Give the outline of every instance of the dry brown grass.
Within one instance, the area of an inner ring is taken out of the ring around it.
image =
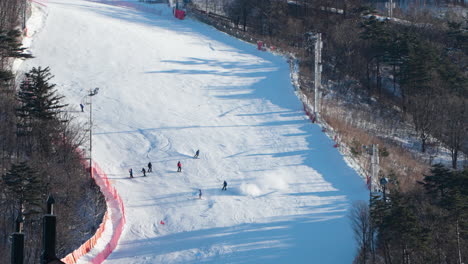
[[[337,133],[340,140],[340,144],[345,152],[348,151],[360,165],[364,170],[370,170],[370,156],[365,154],[361,147],[364,146],[369,146],[373,144],[378,144],[380,152],[380,161],[381,175],[395,180],[391,188],[397,188],[404,192],[410,190],[424,177],[423,174],[428,172],[429,165],[398,144],[387,139],[381,139],[368,130],[356,127],[352,121],[355,117],[351,111],[335,103],[326,103],[322,105],[322,119]],[[383,150],[387,150],[388,156],[383,156]],[[346,115],[342,114],[346,111]]]

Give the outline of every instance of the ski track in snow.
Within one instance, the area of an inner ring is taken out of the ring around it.
[[[173,18],[171,9],[163,4],[146,4],[136,1],[48,0],[47,15],[35,14],[27,25],[35,31],[30,50],[35,58],[24,62],[18,69],[24,72],[35,66],[50,66],[59,92],[63,94],[80,123],[87,123],[88,105],[82,114],[78,105],[85,100],[88,89],[99,87],[99,94],[93,97],[93,157],[108,174],[124,201],[127,223],[118,246],[105,263],[119,264],[166,263],[352,263],[356,248],[347,212],[355,200],[368,200],[368,194],[363,181],[344,161],[329,139],[305,117],[300,101],[295,95],[290,80],[289,67],[285,58],[256,50],[256,46],[235,39],[204,24],[188,19],[182,21]],[[151,160],[154,171],[143,178],[140,171]],[[128,168],[133,168],[136,178],[128,179]],[[228,182],[227,191],[220,191],[224,180]],[[178,174],[176,163],[181,160],[182,172]],[[203,190],[203,198],[198,200],[198,188]],[[200,158],[193,158],[196,149],[200,149]]]

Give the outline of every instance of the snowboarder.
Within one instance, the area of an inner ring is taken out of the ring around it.
[[[146,176],[146,172],[145,168],[142,168],[141,172],[143,173],[143,176]]]
[[[80,103],[81,112],[84,112],[84,105]]]
[[[199,199],[202,199],[202,192],[200,188],[199,191]]]
[[[150,161],[148,164],[148,172],[147,170],[148,174],[150,172],[152,172],[152,165]]]
[[[130,179],[131,178],[133,178],[133,171],[131,167],[129,170]]]
[[[194,158],[198,158],[199,156],[199,150],[197,150],[194,156]]]
[[[227,190],[227,182],[225,181],[223,182],[223,186],[222,190]]]
[[[181,172],[182,168],[182,165],[180,161],[179,160],[177,164],[178,168],[177,172]]]

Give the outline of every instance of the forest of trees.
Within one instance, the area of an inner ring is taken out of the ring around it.
[[[9,237],[15,230],[15,220],[22,218],[25,237],[24,263],[39,263],[42,245],[42,217],[46,212],[46,200],[49,195],[53,196],[56,202],[54,213],[57,217],[57,256],[62,257],[77,248],[93,234],[101,222],[106,208],[104,198],[99,189],[91,178],[83,165],[83,157],[76,151],[80,145],[85,143],[85,133],[72,123],[72,118],[67,112],[67,107],[62,96],[56,90],[51,69],[39,67],[33,68],[23,76],[18,76],[10,70],[13,59],[27,59],[32,57],[21,45],[22,36],[21,23],[27,7],[23,6],[26,1],[12,0],[1,0],[0,5],[0,124],[0,212],[0,263],[9,263],[11,243]]]
[[[440,164],[435,164],[429,174],[425,176],[423,181],[419,182],[419,187],[404,193],[395,190],[383,197],[377,194],[373,195],[369,204],[363,202],[354,205],[351,214],[355,235],[359,245],[358,255],[354,263],[402,263],[406,264],[415,263],[452,263],[457,264],[466,263],[468,248],[468,169],[460,171],[452,170],[446,168]]]
[[[369,203],[357,204],[353,207],[351,217],[359,246],[354,263],[420,263],[459,264],[468,262],[468,170],[459,167],[460,152],[468,152],[467,70],[468,62],[468,20],[453,13],[437,18],[427,12],[411,10],[399,21],[381,19],[373,15],[374,11],[359,0],[306,0],[288,1],[266,0],[198,0],[192,8],[220,29],[249,41],[260,39],[288,53],[293,53],[299,59],[301,88],[310,95],[309,88],[313,86],[313,50],[306,36],[311,32],[321,32],[323,37],[323,99],[353,99],[347,107],[358,109],[377,100],[380,114],[385,109],[392,114],[385,117],[385,123],[407,123],[419,140],[421,154],[427,151],[431,142],[439,142],[451,153],[451,162],[447,168],[438,164],[428,168],[424,174],[398,171],[403,165],[396,160],[387,161],[385,175],[393,175],[388,194],[373,194]],[[85,140],[84,133],[74,126],[62,96],[58,94],[53,81],[52,69],[45,67],[32,68],[25,76],[17,76],[9,69],[13,59],[26,59],[30,57],[21,46],[21,31],[23,16],[30,11],[21,0],[0,0],[0,156],[0,263],[6,263],[9,258],[9,235],[14,231],[14,222],[20,212],[24,215],[24,232],[27,239],[25,263],[37,263],[40,254],[41,236],[41,221],[47,196],[52,193],[57,203],[55,212],[58,218],[58,255],[62,256],[77,247],[92,234],[101,221],[105,208],[103,197],[81,163],[83,158],[75,151]],[[360,120],[353,115],[356,127],[364,134],[366,127],[358,127]],[[357,142],[355,153],[359,154],[361,142]],[[332,117],[346,123],[344,117]]]
[[[371,15],[372,8],[362,5],[360,0],[346,1],[276,1],[272,0],[250,1],[246,0],[226,1],[193,1],[205,6],[195,8],[209,12],[219,12],[230,19],[229,24],[234,28],[244,31],[250,39],[255,38],[293,52],[300,57],[302,80],[304,88],[312,86],[313,60],[313,51],[306,37],[307,32],[321,32],[324,40],[323,57],[323,79],[334,84],[330,86],[324,83],[326,89],[337,90],[339,96],[348,96],[350,91],[364,100],[378,97],[384,104],[389,102],[400,110],[400,118],[411,123],[420,140],[421,151],[425,153],[428,139],[432,137],[444,143],[449,149],[452,155],[452,167],[457,169],[459,153],[462,149],[468,150],[468,138],[466,134],[468,114],[466,106],[467,93],[468,37],[466,21],[454,14],[449,14],[450,20],[438,19],[423,11],[411,13],[407,17],[412,23],[397,23],[390,20],[379,19]]]
[[[398,142],[374,134],[373,138],[387,144],[381,151],[382,168],[381,175],[390,178],[386,194],[375,193],[370,201],[353,206],[351,217],[359,246],[355,263],[440,263],[462,264],[468,262],[468,226],[467,222],[468,204],[468,169],[459,165],[460,154],[468,151],[468,27],[468,20],[452,12],[438,17],[423,10],[410,10],[397,20],[379,18],[374,10],[359,0],[343,1],[312,0],[290,1],[260,0],[256,1],[242,0],[224,1],[210,0],[194,1],[188,7],[197,18],[239,38],[249,41],[261,40],[287,54],[294,54],[299,61],[301,89],[312,97],[314,56],[312,43],[307,38],[308,32],[321,32],[324,43],[322,57],[323,62],[322,91],[325,100],[344,101],[346,116],[334,116],[324,109],[323,118],[345,137],[347,133],[352,141],[347,142],[353,155],[363,155],[359,138],[363,133],[373,134],[375,126],[402,126],[400,130],[394,129],[383,130],[383,134],[392,134],[408,127],[419,142],[419,156],[424,157],[434,143],[448,150],[452,161],[444,167],[439,164],[430,167],[424,159],[419,160],[422,170],[412,170],[406,156],[389,148]],[[371,113],[370,121],[361,119],[360,110],[369,108]],[[350,121],[351,125],[339,126]]]

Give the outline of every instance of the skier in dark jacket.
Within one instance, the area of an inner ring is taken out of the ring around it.
[[[199,199],[202,199],[202,191],[203,190],[199,189]]]
[[[141,172],[143,173],[143,176],[146,176],[146,172],[145,168],[142,168]]]
[[[197,150],[194,156],[194,158],[198,158],[199,156],[199,150]]]
[[[180,161],[179,160],[177,164],[178,168],[177,172],[181,172],[182,168],[182,165]]]
[[[222,190],[227,190],[227,182],[225,181],[223,182],[223,186]]]
[[[148,172],[152,172],[152,164],[150,161],[148,164],[148,168],[147,172],[150,173]]]
[[[81,112],[84,112],[84,105],[80,103]]]
[[[130,179],[131,178],[133,178],[133,171],[131,167],[129,170]]]

